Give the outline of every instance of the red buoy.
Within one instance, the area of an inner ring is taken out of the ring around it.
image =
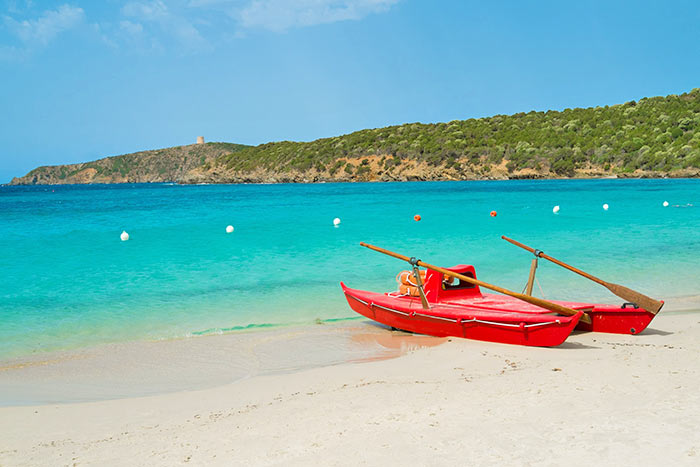
[[[414,214],[414,219],[416,222],[421,220],[421,216],[417,214],[415,216]]]
[[[494,210],[495,211],[491,211],[490,214],[491,217],[495,217],[497,216],[497,212]]]

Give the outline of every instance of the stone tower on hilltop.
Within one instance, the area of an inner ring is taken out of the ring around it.
[[[204,144],[205,141],[203,136],[197,136],[196,143],[197,144]]]

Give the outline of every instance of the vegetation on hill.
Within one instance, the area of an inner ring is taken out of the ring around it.
[[[440,167],[456,174],[487,174],[496,167],[505,164],[506,171],[511,174],[530,170],[534,175],[574,176],[579,171],[592,170],[621,175],[642,171],[662,174],[700,167],[700,87],[686,94],[647,98],[618,105],[590,108],[567,109],[563,111],[531,112],[433,124],[416,123],[360,131],[337,137],[320,139],[309,143],[281,142],[264,144],[220,157],[205,170],[216,166],[235,173],[245,173],[261,168],[272,171],[314,171],[335,176],[349,171],[355,175],[370,164],[356,165],[347,160],[382,155],[380,171],[389,171],[410,161],[432,167]]]
[[[187,183],[286,182],[392,180],[452,180],[459,179],[636,176],[700,176],[700,87],[684,94],[647,98],[611,106],[522,113],[433,124],[414,123],[359,131],[350,134],[308,142],[272,142],[253,147],[226,143],[212,143],[149,151],[108,158],[89,163],[37,168],[12,184],[54,183],[98,183],[177,181]]]

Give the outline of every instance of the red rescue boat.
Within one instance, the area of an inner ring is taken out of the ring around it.
[[[558,346],[575,330],[628,334],[638,334],[648,326],[655,314],[628,302],[620,306],[561,301],[548,301],[512,292],[477,280],[474,266],[460,265],[449,268],[441,268],[370,245],[362,244],[372,249],[410,262],[414,267],[413,271],[403,271],[396,277],[400,287],[397,292],[379,293],[351,289],[341,282],[341,286],[351,308],[359,314],[396,329],[441,337],[454,336],[486,341],[534,346]],[[509,295],[482,293],[480,285],[504,293]],[[428,267],[426,271],[418,270],[418,265]]]
[[[542,313],[535,313],[521,308],[519,303],[507,303],[496,307],[492,300],[487,306],[479,306],[484,297],[477,286],[459,281],[453,286],[448,286],[443,280],[443,274],[428,270],[426,276],[425,293],[430,305],[428,309],[424,309],[420,298],[410,293],[377,293],[351,289],[341,284],[350,307],[359,314],[396,329],[441,337],[452,336],[495,342],[535,346],[558,346],[572,333],[584,311],[572,316],[557,316],[541,308]],[[450,270],[475,277],[474,268],[470,266],[458,266]]]

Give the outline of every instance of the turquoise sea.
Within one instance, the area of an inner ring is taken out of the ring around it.
[[[77,348],[110,342],[166,339],[299,324],[327,323],[358,318],[348,307],[338,284],[341,280],[352,287],[380,291],[395,289],[395,274],[407,265],[359,246],[361,240],[441,265],[474,263],[479,278],[520,292],[525,284],[531,255],[499,239],[503,233],[612,282],[623,284],[667,301],[677,308],[698,308],[700,292],[700,180],[563,180],[559,181],[510,181],[184,186],[164,184],[25,187],[0,186],[0,358],[15,358],[43,351]],[[546,298],[621,302],[604,288],[543,261],[537,273]],[[119,241],[123,229],[131,235],[127,242]],[[236,228],[230,235],[224,231],[228,224]],[[342,219],[338,228],[332,224],[335,217]]]

